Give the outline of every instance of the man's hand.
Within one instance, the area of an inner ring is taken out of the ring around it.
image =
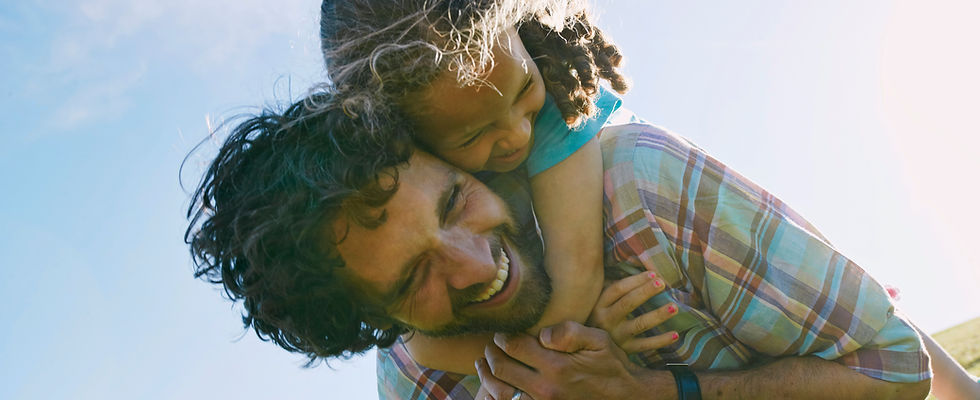
[[[669,372],[645,369],[632,364],[604,331],[571,322],[543,329],[537,338],[524,334],[509,336],[495,335],[493,344],[485,348],[486,359],[477,360],[477,369],[484,388],[494,399],[503,400],[511,398],[517,388],[525,393],[522,400],[579,399],[629,399],[652,398],[669,400],[677,398],[676,385]],[[707,372],[697,371],[704,399],[750,399],[765,398],[810,399],[920,399],[928,395],[930,380],[912,383],[893,383],[869,377],[838,363],[811,356],[782,358],[762,366],[746,370]]]
[[[487,346],[484,359],[477,361],[478,373],[485,388],[494,399],[508,399],[513,395],[515,387],[535,400],[566,399],[598,399],[636,398],[638,393],[650,394],[654,389],[641,383],[637,375],[648,371],[632,364],[621,349],[617,347],[604,330],[586,327],[574,322],[565,322],[542,330],[537,338],[524,334],[506,336],[501,334],[495,335],[493,344]],[[670,379],[668,388],[673,391],[673,383]]]

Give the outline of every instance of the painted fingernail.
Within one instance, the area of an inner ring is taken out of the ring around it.
[[[662,284],[660,280],[659,279],[654,281],[655,286],[660,287],[662,286]]]
[[[678,333],[674,332],[671,336],[672,340],[677,340],[679,337]]]
[[[668,309],[668,313],[674,313],[678,310],[677,309],[674,305],[669,305],[667,311]]]
[[[656,278],[656,273],[651,272],[650,274],[649,272],[649,277],[652,278],[656,279],[654,278]]]

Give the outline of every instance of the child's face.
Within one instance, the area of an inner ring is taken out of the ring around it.
[[[515,29],[507,30],[494,50],[495,65],[485,79],[494,87],[484,84],[460,87],[453,71],[445,71],[434,80],[433,84],[407,99],[407,108],[411,110],[418,130],[418,139],[432,151],[450,163],[469,172],[484,170],[503,172],[516,168],[527,158],[533,141],[532,128],[537,114],[543,105],[545,97],[545,88],[540,72],[524,47]]]

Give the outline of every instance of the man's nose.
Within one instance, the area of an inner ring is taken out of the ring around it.
[[[492,253],[489,240],[484,236],[475,234],[465,229],[455,229],[446,232],[443,236],[437,259],[439,273],[443,275],[448,286],[456,290],[462,290],[474,285],[490,283],[496,275],[497,268]]]

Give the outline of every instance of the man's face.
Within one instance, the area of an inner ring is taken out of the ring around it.
[[[388,212],[386,222],[374,229],[366,229],[342,217],[330,227],[343,241],[336,247],[346,265],[345,272],[355,288],[374,305],[382,307],[389,316],[407,326],[432,336],[442,336],[481,332],[514,332],[527,329],[540,318],[550,296],[550,282],[541,265],[540,247],[523,248],[513,240],[516,230],[505,203],[477,179],[424,152],[416,151],[407,165],[399,167],[399,189],[383,208]]]

